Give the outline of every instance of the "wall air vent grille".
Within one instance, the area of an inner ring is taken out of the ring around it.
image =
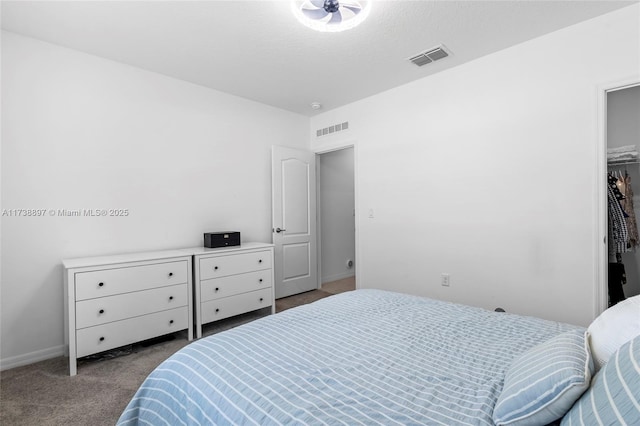
[[[418,66],[422,66],[449,56],[449,53],[445,50],[443,46],[439,46],[409,58],[411,62]]]
[[[316,134],[317,137],[320,137],[346,130],[350,127],[348,122],[344,122],[342,123],[337,124],[321,129],[317,129]]]

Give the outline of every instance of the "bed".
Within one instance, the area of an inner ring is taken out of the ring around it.
[[[536,412],[545,424],[558,415],[548,403],[554,404],[571,392],[571,402],[563,401],[562,416],[589,386],[593,367],[583,327],[504,313],[381,290],[357,290],[329,297],[313,303],[288,310],[193,342],[160,364],[142,384],[117,422],[122,425],[140,424],[265,425],[285,424],[289,425],[424,424],[461,425],[525,424],[517,421],[533,419],[523,409]],[[570,370],[569,378],[555,379],[549,388],[565,387],[546,392],[544,398],[527,396],[533,382],[538,386],[548,375],[543,369],[555,363],[547,361],[549,341],[572,352],[562,357],[562,370]],[[498,404],[503,416],[496,418]],[[526,367],[516,369],[518,362]],[[574,370],[564,367],[569,362]]]

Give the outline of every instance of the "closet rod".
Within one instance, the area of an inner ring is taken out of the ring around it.
[[[608,167],[612,167],[628,165],[633,164],[640,164],[640,160],[633,160],[635,161],[616,162],[608,162],[607,165]]]

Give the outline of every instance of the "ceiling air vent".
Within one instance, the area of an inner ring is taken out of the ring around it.
[[[410,58],[409,60],[413,63],[418,66],[422,66],[446,57],[450,55],[444,50],[443,46],[439,46]]]
[[[348,130],[349,126],[349,122],[345,122],[337,124],[321,129],[317,129],[316,134],[317,137],[319,137],[327,135],[346,130]]]

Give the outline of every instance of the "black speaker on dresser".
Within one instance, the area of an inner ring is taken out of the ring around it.
[[[233,246],[240,246],[240,232],[234,231],[230,232],[218,232],[204,233],[204,247],[209,248],[215,248]]]

